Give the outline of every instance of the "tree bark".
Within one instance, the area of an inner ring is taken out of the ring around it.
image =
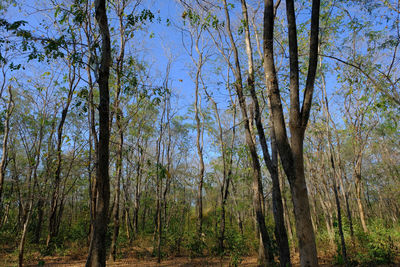
[[[271,109],[278,150],[284,170],[288,178],[291,190],[296,222],[296,231],[299,242],[300,258],[300,262],[301,266],[318,266],[317,253],[314,232],[312,225],[308,195],[304,171],[303,144],[305,131],[308,121],[311,107],[318,57],[319,10],[320,6],[320,0],[313,0],[312,7],[309,63],[302,107],[300,110],[299,89],[299,74],[296,21],[293,0],[286,0],[286,9],[288,24],[289,46],[290,76],[290,101],[289,122],[291,137],[290,144],[286,131],[286,127],[280,94],[274,60],[273,35],[274,37],[274,11],[273,0],[265,0],[264,19],[264,64],[265,78],[267,82],[268,94],[271,105]]]
[[[106,265],[106,239],[108,216],[108,211],[110,194],[109,173],[109,88],[109,73],[111,61],[110,35],[108,25],[105,0],[96,0],[95,4],[96,20],[99,26],[102,41],[101,48],[102,53],[100,66],[99,70],[98,81],[100,95],[99,110],[99,139],[98,143],[96,177],[97,199],[94,222],[93,232],[91,239],[88,257],[86,263],[86,267],[102,267]]]

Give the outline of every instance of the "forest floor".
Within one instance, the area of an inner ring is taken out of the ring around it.
[[[159,265],[155,258],[144,259],[130,258],[117,260],[116,262],[112,262],[108,261],[106,266],[115,267],[126,267],[130,266],[137,267],[154,267],[152,266],[173,267],[177,266],[184,267],[188,267],[192,266],[196,267],[203,266],[232,266],[230,263],[230,258],[206,257],[191,258],[187,257],[175,257],[164,259]],[[39,266],[70,267],[80,267],[85,265],[85,260],[68,260],[68,258],[53,258],[55,257],[46,259],[45,264],[41,265],[31,263],[25,266],[30,267]],[[257,266],[257,259],[254,255],[253,257],[244,257],[238,265],[239,266],[253,267]],[[323,263],[319,266],[333,266],[330,264],[323,264]],[[293,266],[299,266],[298,262],[293,262]]]
[[[213,266],[217,267],[222,266],[232,266],[229,258],[203,257],[199,258],[177,257],[162,260],[162,261],[159,265],[155,258],[149,259],[137,259],[133,258],[129,259],[121,259],[114,262],[107,261],[107,266],[114,267],[126,267],[130,266],[135,267],[151,267],[155,266],[166,267],[173,267],[177,266],[184,267],[188,267],[195,266],[193,267],[206,266]],[[32,264],[25,265],[28,267],[40,266],[69,267],[80,267],[85,265],[85,260],[81,260],[69,261],[68,259],[58,258],[48,259],[44,265]],[[257,266],[257,259],[254,255],[253,257],[244,257],[242,261],[237,266],[253,267]],[[325,259],[319,259],[320,266],[335,266],[330,263],[326,263]],[[295,267],[300,266],[299,261],[294,260],[292,266]],[[388,266],[400,266],[400,264],[394,264],[390,265],[380,265],[381,267]],[[327,260],[331,263],[331,258]]]
[[[151,256],[150,249],[149,250],[132,247],[129,254],[125,249],[121,259],[119,259],[115,262],[107,261],[107,266],[114,267],[126,267],[130,266],[135,267],[150,267],[154,266],[171,267],[179,266],[184,267],[197,266],[231,266],[231,259],[228,257],[205,256],[192,258],[187,256],[179,256],[164,258],[158,265],[156,258]],[[79,253],[72,253],[71,255],[59,256],[42,256],[38,253],[27,253],[24,262],[24,266],[31,267],[44,266],[53,267],[80,267],[85,265],[86,255],[85,253],[88,249],[81,249]],[[17,257],[16,253],[0,253],[0,267],[12,267],[17,266]],[[257,256],[244,256],[241,260],[238,266],[243,266],[250,267],[257,266]],[[331,262],[331,259],[324,257],[320,259],[321,266],[331,266],[330,264],[326,264],[326,262]],[[295,255],[292,260],[293,266],[299,266],[298,256]]]
[[[151,249],[135,247],[128,248],[130,249],[124,248],[117,262],[107,261],[107,266],[114,267],[126,267],[130,266],[135,267],[151,267],[155,266],[166,267],[173,267],[177,266],[186,267],[195,266],[193,267],[206,266],[233,266],[230,257],[224,257],[208,256],[191,258],[187,256],[177,256],[164,258],[158,265],[156,258],[151,256]],[[41,256],[38,252],[34,253],[28,253],[25,255],[24,266],[29,267],[45,266],[46,267],[80,267],[85,265],[86,255],[87,248],[80,248],[79,250],[75,250],[74,253],[66,253],[67,255],[62,256],[58,255],[52,256]],[[4,250],[0,252],[0,267],[12,267],[17,266],[17,253],[6,253]],[[238,266],[253,267],[257,266],[257,256],[243,256]],[[333,258],[333,253],[320,254],[319,259],[320,266],[332,266]],[[299,257],[297,253],[293,253],[292,261],[293,267],[300,266],[299,261]],[[387,265],[381,265],[381,267],[386,266],[400,266],[400,259],[396,259],[397,264]]]

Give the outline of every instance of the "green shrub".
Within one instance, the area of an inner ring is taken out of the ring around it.
[[[202,256],[205,248],[206,248],[206,245],[204,241],[200,238],[198,238],[197,234],[193,233],[191,233],[188,238],[187,249],[189,250],[190,256],[191,257],[193,257]]]
[[[369,233],[365,233],[359,229],[355,232],[357,240],[359,246],[355,259],[358,262],[362,265],[371,265],[390,264],[394,263],[395,257],[398,250],[392,238],[395,230],[390,228],[385,228],[380,220],[376,220],[369,225]]]

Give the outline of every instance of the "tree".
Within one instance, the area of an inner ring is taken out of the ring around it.
[[[6,115],[4,123],[4,132],[2,148],[2,154],[0,164],[0,213],[1,211],[2,204],[1,202],[5,175],[6,167],[6,163],[8,160],[8,146],[10,127],[10,119],[14,109],[14,102],[13,97],[12,86],[8,84],[8,102],[6,111]]]
[[[93,229],[86,266],[91,266],[96,267],[105,266],[106,262],[106,239],[108,216],[109,199],[110,195],[109,172],[109,140],[110,136],[109,121],[109,77],[111,61],[110,34],[108,25],[105,0],[96,0],[95,4],[96,20],[99,26],[102,41],[101,46],[101,60],[97,80],[99,87],[100,96],[99,109],[99,133],[97,153],[96,180],[97,199]]]
[[[247,109],[246,101],[243,90],[242,77],[238,51],[231,29],[230,22],[230,17],[228,7],[226,0],[223,0],[223,8],[226,20],[226,28],[234,59],[233,67],[227,59],[227,61],[234,75],[235,79],[234,85],[238,98],[239,104],[244,122],[244,124],[246,143],[252,160],[253,178],[253,202],[257,224],[260,232],[260,239],[259,260],[261,264],[272,264],[273,260],[273,256],[271,248],[271,241],[265,223],[265,215],[263,211],[263,205],[264,201],[263,196],[263,191],[261,175],[261,168],[257,153],[255,142],[252,136],[249,115]]]
[[[271,111],[278,149],[284,170],[288,178],[291,190],[294,208],[297,236],[299,241],[300,259],[301,266],[318,266],[317,254],[314,231],[312,227],[308,196],[304,170],[304,162],[303,149],[304,135],[307,125],[310,113],[316,73],[318,57],[319,14],[320,4],[319,0],[312,0],[310,44],[308,70],[302,106],[300,107],[299,63],[296,21],[294,1],[290,0],[286,0],[286,10],[288,25],[289,53],[290,69],[290,106],[289,115],[290,143],[287,133],[281,97],[279,89],[277,73],[275,68],[274,55],[274,5],[273,0],[264,0],[264,68],[269,100],[271,104]]]
[[[289,245],[284,220],[282,200],[279,181],[278,162],[278,156],[275,133],[273,125],[273,120],[270,119],[271,128],[270,132],[271,138],[271,155],[270,155],[264,131],[264,127],[262,122],[260,106],[255,88],[255,75],[253,58],[253,54],[250,36],[249,23],[247,7],[245,0],[241,0],[242,6],[242,11],[244,19],[244,25],[245,37],[246,51],[248,59],[248,70],[247,87],[250,91],[251,96],[254,104],[254,117],[265,164],[266,165],[271,177],[273,186],[272,193],[273,212],[275,224],[275,236],[279,247],[280,263],[281,266],[290,266],[290,256]]]

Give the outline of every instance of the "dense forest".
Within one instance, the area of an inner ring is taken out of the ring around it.
[[[119,266],[118,262],[128,261],[127,266],[142,266],[180,259],[182,266],[316,266],[322,265],[361,266],[400,264],[400,37],[400,2],[394,0],[110,0],[0,0],[0,7],[0,266],[43,266],[57,262],[74,266]]]

